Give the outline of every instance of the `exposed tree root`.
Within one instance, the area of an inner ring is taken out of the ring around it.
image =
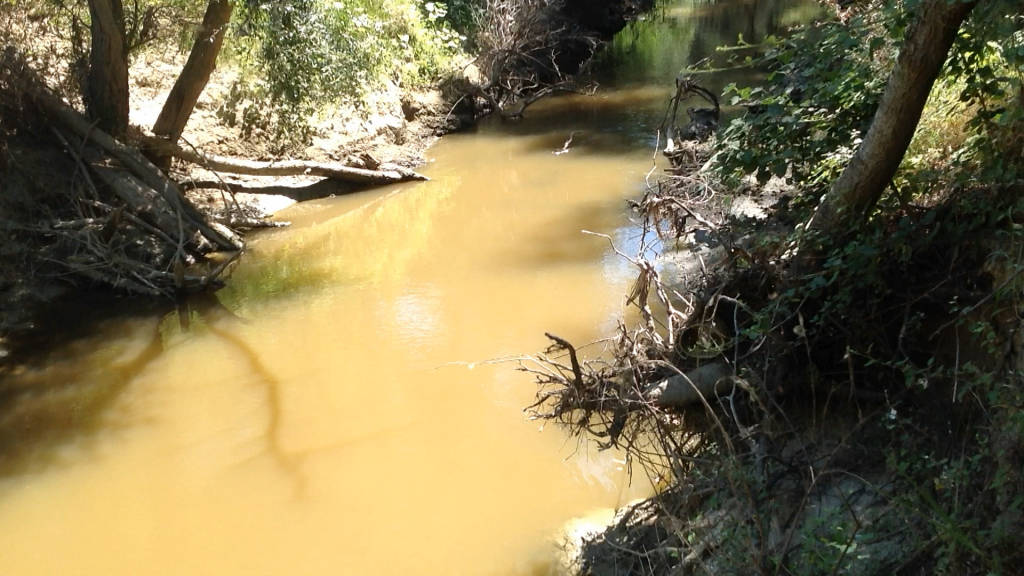
[[[637,257],[620,254],[635,265],[639,276],[627,299],[640,310],[636,328],[621,326],[603,359],[581,361],[573,344],[552,336],[553,347],[524,366],[540,384],[532,416],[561,423],[573,434],[595,436],[600,447],[617,446],[667,489],[651,500],[622,510],[615,525],[583,546],[577,568],[581,574],[891,574],[999,572],[1021,559],[1024,428],[1006,423],[1024,412],[1020,299],[1024,250],[1019,227],[1020,190],[967,190],[938,207],[909,208],[893,217],[880,216],[854,243],[829,254],[830,262],[820,270],[802,273],[791,266],[798,238],[783,209],[761,221],[736,213],[742,194],[725,194],[708,169],[709,144],[684,142],[674,148],[672,169],[632,205],[646,224],[644,238],[653,231],[685,253],[687,262],[667,282],[642,243]]]

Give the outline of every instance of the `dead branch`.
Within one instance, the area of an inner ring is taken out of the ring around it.
[[[666,145],[664,153],[671,158],[676,153],[678,142],[675,135],[679,132],[679,141],[695,140],[702,141],[707,139],[717,127],[720,119],[720,105],[717,97],[710,91],[694,82],[690,76],[676,78],[676,91],[672,97],[661,127],[666,135]],[[689,123],[680,130],[677,125],[677,118],[680,102],[693,95],[697,95],[712,104],[713,108],[688,108],[687,113],[690,119]]]
[[[563,348],[569,353],[574,381],[577,388],[583,389],[583,378],[575,347],[567,341],[550,333],[545,333],[545,336],[552,340],[557,346]]]
[[[216,171],[234,174],[261,176],[317,176],[364,186],[376,186],[411,181],[424,181],[429,179],[419,173],[394,164],[383,164],[376,170],[354,167],[338,163],[323,163],[300,160],[290,160],[263,162],[202,153],[197,150],[189,150],[161,138],[149,136],[144,138],[145,146],[156,153],[171,156]]]
[[[61,173],[71,177],[64,190],[53,190],[53,183],[46,180],[45,165],[19,170],[28,186],[42,186],[46,181],[49,194],[63,194],[66,200],[59,209],[43,217],[52,223],[35,226],[27,232],[47,237],[47,248],[36,258],[41,262],[62,267],[61,277],[76,277],[130,292],[171,297],[179,293],[206,289],[216,284],[234,257],[227,257],[205,269],[192,266],[204,263],[204,256],[214,250],[230,250],[236,258],[243,241],[227,227],[207,221],[182,194],[180,188],[137,151],[96,128],[83,116],[51,93],[36,71],[16,52],[8,49],[0,58],[0,102],[13,113],[5,119],[43,135],[52,133],[52,140],[42,138],[33,145],[61,166]],[[45,126],[41,131],[35,122],[41,120]],[[65,155],[72,163],[60,163]]]
[[[137,150],[118,141],[105,132],[96,128],[82,115],[63,102],[43,90],[32,90],[29,95],[41,110],[54,121],[69,129],[83,139],[93,143],[115,158],[130,172],[144,184],[158,193],[172,210],[178,213],[202,233],[213,245],[222,250],[235,251],[241,250],[241,244],[212,227],[193,205],[184,196],[179,186],[168,178]]]
[[[91,168],[93,173],[134,213],[160,231],[169,239],[178,236],[178,219],[168,211],[158,209],[162,203],[159,195],[132,175],[119,169],[95,163]],[[183,222],[183,235],[172,240],[174,244],[185,243],[190,232],[196,231],[190,226],[186,227]]]
[[[507,119],[518,119],[531,104],[551,94],[563,92],[592,93],[592,88],[581,87],[573,76],[562,69],[562,65],[575,59],[584,62],[590,59],[597,47],[597,39],[575,27],[562,16],[563,0],[488,0],[476,25],[479,31],[476,38],[480,55],[475,62],[483,78],[480,82],[471,82],[471,94],[487,103],[485,110],[496,113]],[[569,52],[577,55],[567,58]]]

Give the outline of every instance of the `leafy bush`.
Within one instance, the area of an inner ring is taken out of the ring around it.
[[[451,28],[467,38],[473,38],[477,30],[477,26],[483,6],[483,0],[448,0],[445,18]]]
[[[736,289],[755,310],[736,350],[762,350],[765,364],[785,367],[782,385],[805,392],[838,413],[844,394],[857,409],[858,435],[878,431],[879,421],[861,415],[861,410],[887,409],[882,425],[890,434],[870,448],[884,455],[886,513],[908,536],[905,555],[890,573],[1011,574],[1019,572],[1024,511],[1024,402],[1020,366],[1021,275],[1024,270],[1021,189],[1024,155],[1024,18],[1010,1],[982,2],[963,28],[928,103],[907,156],[872,218],[809,265],[794,265],[785,251],[803,238],[799,226],[765,258],[735,258],[730,273],[754,279],[728,284]],[[784,176],[795,188],[786,225],[804,220],[820,194],[838,177],[868,126],[905,27],[911,3],[873,2],[845,23],[828,22],[809,27],[786,39],[770,39],[764,53],[747,61],[768,71],[766,86],[728,88],[732,102],[752,108],[720,133],[715,168],[724,178]],[[815,540],[802,541],[798,565],[810,567],[807,573],[844,573],[854,559],[833,554],[846,537],[810,530]],[[786,404],[791,418],[805,409],[803,397]]]
[[[723,174],[735,178],[752,172],[762,182],[788,173],[793,181],[811,189],[820,189],[833,180],[843,168],[869,124],[885,83],[885,69],[901,39],[905,24],[899,14],[891,10],[868,10],[858,15],[848,24],[832,21],[805,28],[788,38],[770,37],[765,42],[767,49],[757,58],[748,57],[746,63],[767,69],[768,74],[763,86],[751,87],[727,86],[724,97],[732,104],[747,105],[751,112],[733,122],[724,131],[717,166]]]
[[[769,38],[762,53],[743,62],[769,71],[763,87],[728,86],[725,93],[731,104],[748,106],[749,112],[731,123],[722,133],[715,166],[723,177],[734,179],[753,173],[761,183],[773,176],[784,176],[805,194],[804,204],[812,202],[840,175],[871,121],[894,58],[909,21],[909,6],[896,2],[876,0],[859,9],[847,22],[829,21],[805,27],[786,39]],[[1024,62],[1024,19],[1005,0],[982,4],[964,27],[943,74],[935,86],[913,144],[892,187],[900,193],[882,202],[881,208],[904,204],[918,196],[936,191],[940,182],[949,187],[962,185],[984,171],[984,181],[1011,182],[1019,176],[1022,155],[999,151],[1022,150],[1021,128],[1024,123],[1020,94]]]
[[[283,0],[278,2],[259,4],[252,0],[243,4],[236,19],[233,50],[239,54],[245,72],[226,111],[229,120],[239,121],[246,130],[260,127],[268,129],[284,144],[297,144],[307,140],[312,130],[310,120],[324,106],[347,101],[359,103],[369,90],[385,80],[412,86],[428,84],[445,73],[461,50],[464,38],[450,28],[444,3],[418,0],[383,2],[379,0]]]

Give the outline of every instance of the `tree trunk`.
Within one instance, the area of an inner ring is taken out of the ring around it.
[[[190,116],[216,65],[216,62],[231,15],[233,7],[231,0],[210,0],[203,21],[197,34],[187,62],[178,77],[153,127],[153,133],[176,143]]]
[[[91,42],[90,65],[85,97],[88,114],[100,128],[117,138],[122,137],[127,131],[129,116],[128,66],[125,46],[124,15],[121,0],[89,0],[91,23]]]
[[[979,1],[925,0],[920,6],[916,20],[909,30],[869,129],[851,161],[823,198],[810,223],[810,228],[826,235],[833,235],[861,222],[869,213],[893,178],[912,139],[934,82],[940,72],[961,24]]]
[[[240,242],[208,222],[183,194],[179,186],[170,179],[137,150],[118,141],[102,130],[96,129],[83,117],[64,103],[43,90],[37,90],[31,96],[38,107],[58,124],[102,148],[106,153],[115,158],[144,184],[158,193],[172,210],[193,223],[198,230],[215,246],[221,250],[234,251],[240,250],[242,246]]]

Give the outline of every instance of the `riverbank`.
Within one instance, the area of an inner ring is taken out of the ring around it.
[[[896,233],[876,232],[854,250],[878,251],[868,278],[862,266],[832,270],[839,277],[833,290],[792,274],[793,191],[754,217],[732,211],[743,193],[709,201],[706,185],[721,191],[722,183],[692,170],[645,198],[640,210],[681,237],[686,247],[649,263],[661,271],[632,292],[655,297],[671,314],[641,313],[649,321],[616,338],[616,363],[600,372],[584,370],[574,391],[582,401],[545,402],[577,416],[563,422],[579,433],[608,433],[613,446],[631,445],[643,437],[644,448],[631,451],[635,468],[670,478],[657,497],[621,509],[606,530],[583,543],[572,572],[589,576],[610,576],[641,571],[652,574],[770,573],[779,566],[793,574],[983,573],[973,568],[986,561],[995,574],[1016,574],[1006,561],[1019,555],[1024,485],[1024,397],[1020,381],[1024,359],[1024,332],[1015,305],[1021,258],[1002,259],[1007,233],[1019,243],[1020,191],[977,191],[946,199],[918,214],[904,213],[876,225]],[[1016,214],[990,228],[977,226],[979,213],[995,205]],[[817,328],[823,309],[845,327],[841,333]],[[915,358],[893,363],[883,351],[895,342]],[[950,232],[950,237],[925,239],[933,224]],[[663,339],[655,325],[675,326],[675,339]],[[934,298],[971,304],[944,310]],[[544,381],[543,395],[561,386],[552,380]],[[901,318],[885,316],[892,306],[903,307]],[[591,399],[600,394],[606,409],[592,408]],[[668,299],[667,294],[686,295],[690,302]],[[568,383],[575,376],[563,367]]]
[[[990,41],[961,49],[988,55],[1002,72],[998,106],[974,101],[975,69],[934,69],[937,79],[903,149],[903,164],[880,185],[869,208],[846,204],[832,226],[820,226],[822,207],[843,191],[840,181],[864,183],[860,154],[890,124],[878,122],[887,99],[907,98],[906,91],[883,80],[899,76],[901,37],[887,45],[859,30],[882,30],[900,18],[928,19],[927,12],[861,11],[855,8],[802,30],[752,61],[770,72],[765,81],[730,87],[726,95],[746,109],[702,144],[669,142],[672,166],[634,205],[639,221],[679,251],[656,261],[642,248],[632,257],[639,276],[627,298],[638,307],[638,325],[619,330],[607,365],[577,364],[572,343],[555,341],[553,347],[573,360],[544,363],[534,415],[561,423],[576,434],[629,450],[635,466],[665,481],[661,495],[622,510],[610,528],[583,545],[575,571],[590,576],[623,574],[1016,574],[1021,558],[1024,523],[1024,404],[1021,293],[1024,156],[1016,152],[1024,131],[1018,58]],[[997,35],[1011,28],[999,8],[968,21]],[[877,51],[890,55],[889,66],[879,68]]]
[[[87,299],[112,313],[119,307],[136,307],[131,298],[71,275],[60,263],[67,257],[56,246],[50,220],[74,217],[66,179],[77,171],[74,163],[44,138],[33,137],[31,130],[47,132],[45,125],[33,120],[16,130],[13,118],[7,118],[4,145],[6,172],[0,206],[0,260],[4,273],[0,281],[0,367],[75,332],[51,309],[75,308],[75,301]],[[369,97],[363,106],[333,109],[318,126],[310,145],[302,152],[302,157],[314,161],[343,163],[350,166],[370,168],[389,164],[412,168],[423,164],[425,150],[445,132],[466,127],[467,119],[450,114],[451,103],[440,88],[404,93],[393,85]],[[170,174],[174,180],[188,184],[185,195],[213,221],[242,230],[262,226],[278,210],[302,200],[350,192],[353,186],[312,177],[268,177],[223,175],[182,163],[172,166]],[[243,134],[239,128],[226,125],[219,116],[238,70],[226,65],[215,72],[182,138],[202,152],[245,158],[271,159],[269,134]],[[136,60],[131,77],[131,119],[137,130],[151,125],[185,58],[176,51],[147,53]]]
[[[540,346],[545,329],[586,342],[601,337],[630,279],[609,256],[604,239],[579,234],[580,229],[630,232],[624,206],[651,159],[640,147],[647,136],[624,116],[649,107],[648,93],[627,90],[593,98],[571,96],[537,103],[519,123],[488,121],[469,133],[447,136],[430,148],[429,180],[298,204],[279,216],[293,225],[253,235],[247,253],[216,298],[190,300],[184,309],[109,321],[78,342],[53,349],[46,360],[4,381],[40,411],[6,411],[3,455],[12,444],[26,460],[3,460],[4,532],[15,535],[0,563],[0,572],[26,575],[82,571],[119,576],[154,570],[213,572],[226,576],[265,572],[446,575],[455,572],[500,576],[549,573],[559,555],[551,540],[565,521],[635,499],[615,452],[576,452],[559,429],[525,421],[520,410],[532,394],[529,379],[510,364],[489,362]]]
[[[6,273],[0,281],[0,368],[62,332],[44,310],[89,294],[116,310],[124,298],[120,290],[101,286],[66,265],[68,249],[51,226],[59,219],[79,221],[66,177],[78,171],[73,159],[64,157],[60,143],[50,139],[47,121],[39,117],[20,127],[14,122],[22,106],[14,96],[3,131],[3,151],[5,172],[4,195],[0,200],[1,260]],[[482,81],[468,57],[430,86],[404,89],[394,80],[385,81],[359,101],[327,106],[305,121],[310,135],[301,148],[288,144],[289,157],[369,169],[392,166],[413,168],[424,163],[424,151],[443,134],[471,128],[481,107],[469,104],[475,99],[473,83]],[[169,176],[183,184],[188,198],[212,221],[241,231],[267,225],[273,213],[298,201],[348,193],[359,188],[352,185],[303,176],[281,177],[233,176],[211,172],[194,164],[173,163]],[[242,69],[230,58],[215,69],[199,99],[182,136],[184,145],[207,153],[254,160],[279,159],[283,150],[276,127],[243,116],[259,105],[245,99],[253,93],[238,89],[255,79],[241,79]],[[186,60],[181,46],[166,42],[150,45],[134,58],[129,72],[130,116],[136,135],[148,133]],[[12,54],[28,46],[46,82],[72,102],[80,100],[69,88],[75,85],[69,60],[76,54],[66,38],[48,37],[54,31],[30,11],[9,10],[3,13],[4,25],[11,28]],[[596,13],[568,4],[561,17],[574,24],[572,42],[577,42],[580,34],[606,39],[648,5],[644,2],[613,0]],[[564,60],[563,64],[577,68],[580,63]],[[589,51],[568,58],[589,58]]]

